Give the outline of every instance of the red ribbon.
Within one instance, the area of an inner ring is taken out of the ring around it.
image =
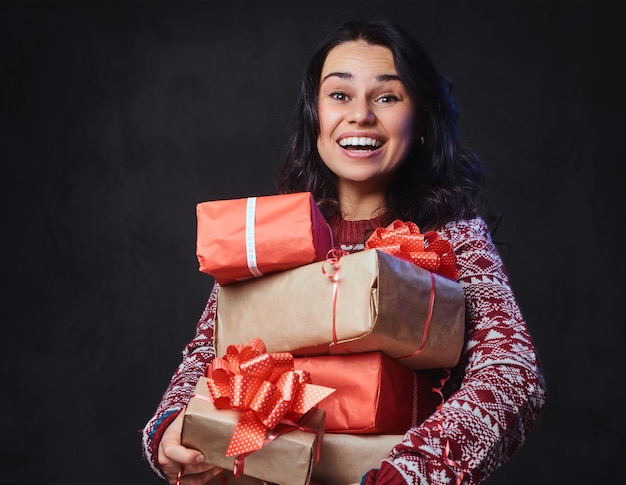
[[[281,420],[279,426],[272,432],[267,435],[263,442],[263,446],[286,433],[296,430],[317,434],[318,444],[315,449],[315,454],[313,460],[314,464],[318,463],[320,454],[320,440],[321,429],[310,427],[306,427],[305,424],[309,421],[313,414],[314,409],[311,409],[296,421],[288,419]],[[233,475],[237,478],[244,474],[244,459],[254,451],[250,451],[236,457],[233,467]]]
[[[434,272],[451,279],[456,280],[460,274],[456,265],[456,256],[450,242],[440,237],[438,233],[431,231],[422,234],[416,224],[410,221],[406,222],[395,220],[386,227],[378,227],[365,242],[365,249],[377,249],[410,262],[429,271]]]
[[[349,253],[339,249],[331,249],[328,253],[325,262],[322,266],[322,273],[333,282],[332,295],[332,343],[348,353],[354,353],[354,352],[340,345],[338,341],[336,329],[336,310],[339,276],[339,262],[341,257]],[[326,270],[325,264],[327,264],[334,269],[330,272]]]
[[[292,354],[286,353],[266,353],[266,347],[261,339],[255,338],[247,345],[229,345],[224,358],[215,358],[207,368],[206,373],[208,387],[216,408],[240,410],[241,414],[226,452],[226,456],[243,455],[259,449],[263,446],[268,430],[274,429],[282,420],[297,420],[313,408],[323,399],[335,391],[331,388],[312,384],[308,372],[294,370]]]
[[[342,250],[332,249],[328,254],[325,262],[333,268],[332,272],[327,271],[325,265],[322,265],[322,273],[333,282],[332,301],[332,343],[348,353],[354,353],[353,351],[339,344],[336,329],[336,307],[338,290],[339,276],[339,264],[340,258],[348,253]],[[427,341],[434,307],[435,297],[435,280],[431,271],[430,275],[431,283],[431,289],[429,299],[429,305],[423,333],[422,340],[418,348],[410,354],[403,356],[397,357],[397,359],[404,359],[416,356],[423,350]]]
[[[449,369],[443,369],[444,374],[439,381],[438,385],[432,387],[432,392],[436,393],[441,399],[440,403],[436,406],[436,410],[440,410],[445,402],[445,399],[442,392],[443,388],[445,384],[449,379],[451,374]]]
[[[410,354],[403,356],[397,357],[397,359],[404,359],[416,356],[418,354],[423,350],[427,341],[428,337],[434,308],[435,298],[435,279],[432,272],[430,273],[431,287],[429,297],[429,305],[426,320],[424,324],[424,328],[421,342],[419,346],[415,351]]]
[[[176,479],[176,485],[181,485],[181,479],[183,478],[185,471],[185,467],[181,463]],[[220,480],[224,485],[228,485],[227,481],[223,474],[219,473],[221,474],[218,475]],[[193,396],[196,397],[198,396]]]
[[[460,471],[455,482],[455,485],[461,485],[463,479],[465,474],[460,464],[449,457],[450,451],[450,442],[448,438],[445,438],[445,442],[443,456],[443,461],[449,466],[460,469]],[[438,423],[437,425],[443,437],[445,431],[442,425]]]

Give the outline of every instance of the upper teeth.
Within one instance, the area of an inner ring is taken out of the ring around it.
[[[340,140],[339,143],[342,147],[351,146],[368,146],[379,147],[382,145],[382,141],[367,137],[347,137]]]

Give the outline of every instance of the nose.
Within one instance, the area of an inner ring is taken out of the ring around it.
[[[359,124],[373,124],[376,119],[375,115],[368,101],[368,100],[362,98],[354,100],[349,113],[348,117],[348,121]]]

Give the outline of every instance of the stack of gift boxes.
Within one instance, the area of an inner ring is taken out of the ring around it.
[[[210,461],[243,476],[236,483],[306,484],[311,480],[326,484],[357,483],[368,469],[378,467],[407,430],[425,420],[442,401],[431,381],[415,370],[449,368],[458,362],[464,338],[464,298],[461,286],[455,281],[455,259],[451,246],[433,233],[421,234],[414,224],[397,221],[385,228],[380,228],[368,239],[365,250],[347,255],[334,247],[332,234],[310,193],[298,193],[206,202],[197,205],[197,254],[201,271],[210,275],[220,284],[215,321],[215,348],[217,357],[231,358],[230,366],[239,374],[246,354],[250,363],[264,355],[292,357],[291,367],[306,387],[324,390],[310,411],[301,408],[297,414],[287,410],[283,423],[292,419],[290,431],[276,434],[272,423],[267,428],[266,438],[259,450],[239,454],[226,451],[246,412],[230,404],[219,406],[215,384],[219,371],[208,369],[206,377],[200,380],[186,411],[182,444],[202,450]],[[246,346],[254,341],[261,349],[251,354]]]

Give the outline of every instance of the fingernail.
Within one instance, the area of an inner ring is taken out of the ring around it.
[[[204,455],[201,454],[197,456],[195,461],[198,463],[202,463],[206,460],[205,459]]]

